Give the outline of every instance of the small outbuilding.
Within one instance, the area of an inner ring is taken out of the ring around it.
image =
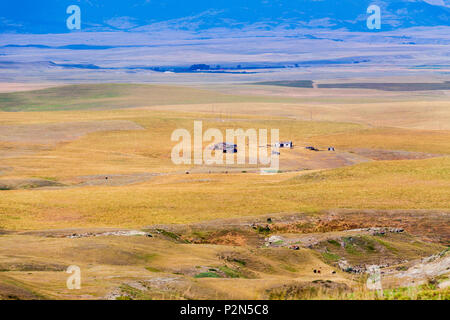
[[[292,150],[293,146],[293,142],[292,141],[289,141],[285,142],[279,142],[275,144],[275,147],[282,148],[291,148]]]
[[[237,153],[237,144],[230,144],[225,142],[214,145],[212,148],[214,150],[220,150],[224,153]]]

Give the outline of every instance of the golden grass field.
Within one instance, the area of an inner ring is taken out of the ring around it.
[[[287,294],[281,286],[292,281],[309,283],[314,280],[333,281],[332,289],[318,285],[313,294],[302,287],[287,290],[299,298],[333,297],[338,298],[376,298],[373,294],[360,290],[360,280],[341,271],[330,276],[335,267],[316,250],[303,248],[299,251],[243,245],[176,243],[165,237],[100,237],[75,239],[47,237],[50,230],[91,230],[104,228],[141,230],[158,225],[204,223],[224,219],[250,219],[271,215],[296,215],[300,217],[317,217],[334,210],[393,210],[442,212],[443,221],[449,223],[450,193],[450,102],[441,96],[414,102],[396,96],[397,101],[343,102],[309,101],[293,97],[277,97],[252,94],[234,95],[201,89],[152,85],[108,85],[66,86],[33,91],[0,93],[0,270],[0,298],[3,291],[20,298],[103,298],[113,291],[123,290],[121,296],[136,298],[199,298],[240,299],[285,298]],[[193,130],[193,120],[202,120],[204,129],[217,128],[224,132],[229,128],[279,128],[281,140],[292,140],[297,147],[292,150],[281,150],[279,175],[260,175],[254,166],[209,167],[205,166],[175,166],[170,159],[171,148],[176,144],[170,140],[171,133],[178,128]],[[418,240],[418,249],[412,254],[406,238],[393,238],[394,245],[399,245],[398,257],[417,259],[446,249],[441,243],[431,248]],[[86,287],[79,293],[65,289],[65,267],[75,263],[89,272]],[[194,270],[225,267],[244,273],[228,281],[221,279],[196,279]],[[168,289],[156,280],[150,293],[135,284],[144,278],[157,276],[161,273],[178,278]],[[236,269],[236,262],[224,262],[217,258],[224,252],[240,253],[251,263]],[[411,291],[409,297],[418,298],[423,290],[431,290],[435,298],[446,298],[449,293],[435,288]],[[329,146],[336,146],[336,153],[307,151],[303,148],[311,144],[324,151]],[[309,271],[314,266],[321,266],[323,273],[318,277]],[[334,284],[349,286],[345,290]]]

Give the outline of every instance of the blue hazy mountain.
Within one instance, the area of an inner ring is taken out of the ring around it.
[[[68,32],[66,25],[67,14],[66,9],[72,3],[81,7],[82,31],[144,31],[150,27],[192,30],[202,30],[214,28],[242,28],[255,27],[269,30],[276,27],[293,28],[302,27],[339,29],[344,28],[354,32],[366,30],[367,7],[376,3],[382,10],[382,30],[388,30],[418,26],[450,26],[450,0],[394,0],[390,1],[368,0],[218,0],[211,1],[201,0],[188,1],[172,0],[64,0],[16,0],[14,1],[0,1],[0,32],[27,33],[61,33]]]

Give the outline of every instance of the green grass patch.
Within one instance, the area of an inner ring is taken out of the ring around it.
[[[227,266],[220,266],[219,269],[221,271],[229,278],[241,278],[242,276],[238,271],[234,270],[231,268]]]
[[[371,238],[366,236],[362,236],[361,239],[363,242],[363,247],[367,253],[374,253],[377,251],[376,248],[375,241]]]
[[[215,272],[209,271],[210,272],[205,272],[195,275],[194,278],[222,278],[219,274]]]
[[[239,259],[234,258],[230,260],[232,261],[231,262],[237,263],[238,264],[242,266],[246,266],[247,263],[245,263],[247,262]]]
[[[333,239],[329,239],[328,242],[329,243],[337,247],[340,247],[341,246],[339,242]]]
[[[338,255],[330,252],[323,252],[322,255],[323,258],[328,261],[334,261],[332,262],[338,261],[342,258]]]
[[[0,111],[16,112],[21,111],[48,111],[71,110],[112,109],[140,107],[158,105],[199,104],[245,102],[294,102],[298,100],[292,98],[264,97],[226,94],[212,91],[180,86],[133,84],[80,84],[78,85],[68,85],[40,90],[6,93],[0,93]]]
[[[137,254],[136,256],[137,258],[145,261],[145,262],[149,262],[154,261],[154,259],[159,255],[152,253],[145,254],[145,253],[143,254]]]
[[[164,236],[172,239],[178,242],[189,243],[189,241],[181,238],[182,237],[172,232],[164,230],[165,229],[157,229],[158,233]]]
[[[118,300],[122,300],[124,301],[133,300],[131,297],[124,295],[122,296],[120,296],[115,299]]]
[[[376,241],[390,251],[394,253],[398,253],[398,249],[393,246],[389,243],[380,239],[375,239]]]
[[[150,266],[147,267],[145,267],[145,269],[151,272],[156,272],[154,273],[160,272],[162,271],[158,269]]]

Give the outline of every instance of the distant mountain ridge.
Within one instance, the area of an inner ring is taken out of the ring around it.
[[[286,28],[317,28],[346,29],[350,31],[366,31],[367,8],[372,4],[380,6],[382,13],[382,31],[413,27],[450,26],[450,0],[298,0],[294,1],[270,0],[226,0],[181,2],[176,0],[134,0],[130,1],[116,0],[49,0],[45,1],[19,0],[14,2],[4,1],[0,2],[0,33],[59,33],[70,32],[66,27],[66,8],[73,4],[79,5],[82,13],[82,31],[117,31],[178,30],[189,30],[198,31],[216,28],[234,29],[251,28],[269,30],[281,27]]]

